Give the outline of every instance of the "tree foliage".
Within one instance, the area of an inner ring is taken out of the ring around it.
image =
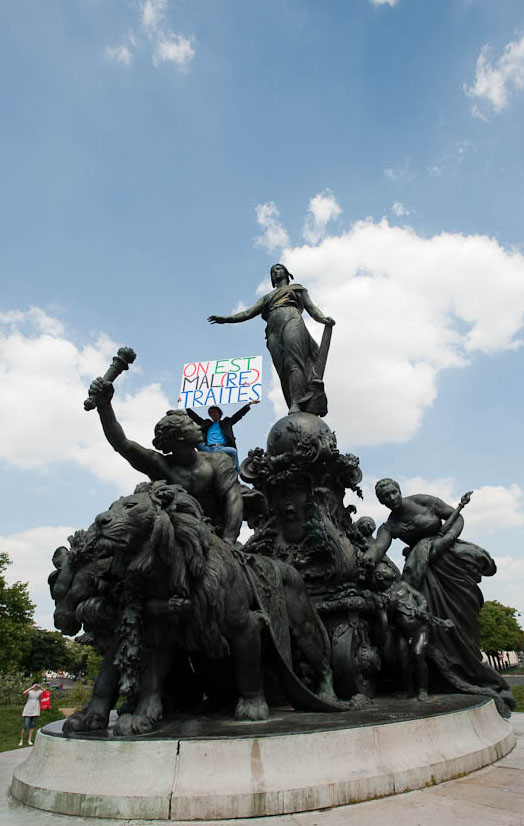
[[[497,601],[486,601],[479,615],[479,627],[481,648],[486,652],[509,651],[513,650],[517,651],[524,650],[524,632],[519,625],[516,617],[517,613],[516,609],[502,604]]]
[[[29,596],[27,583],[16,582],[10,587],[7,583],[4,573],[11,561],[5,552],[0,552],[0,672],[12,672],[18,670],[30,647],[30,640],[34,607]]]
[[[22,668],[27,673],[41,672],[43,669],[50,670],[68,670],[69,655],[65,639],[61,633],[44,630],[33,626],[30,633],[30,644],[27,652],[22,662]]]

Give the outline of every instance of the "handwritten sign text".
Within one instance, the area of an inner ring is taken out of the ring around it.
[[[181,400],[179,406],[184,408],[216,405],[220,406],[228,404],[245,404],[252,400],[261,399],[262,383],[262,356],[253,356],[188,363],[184,365],[182,374],[180,394]]]

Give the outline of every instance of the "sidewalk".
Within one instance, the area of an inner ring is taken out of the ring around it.
[[[447,782],[431,788],[350,806],[300,814],[247,820],[215,821],[216,826],[311,826],[444,826],[524,826],[524,712],[512,716],[511,720],[517,736],[517,746],[509,755],[494,765],[457,780]],[[0,754],[0,826],[126,826],[131,823],[135,826],[166,826],[167,821],[138,821],[108,820],[63,816],[24,807],[8,798],[8,789],[15,766],[26,758],[29,749],[25,748]]]

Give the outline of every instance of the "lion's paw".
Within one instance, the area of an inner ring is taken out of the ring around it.
[[[260,721],[267,720],[269,716],[269,708],[263,696],[258,697],[246,698],[240,697],[235,708],[235,720],[240,721]]]
[[[352,697],[347,705],[349,706],[351,710],[357,711],[364,710],[375,705],[375,702],[369,697],[361,693],[357,693]]]
[[[108,715],[99,714],[85,710],[75,712],[75,713],[65,720],[62,730],[64,734],[79,732],[102,730],[107,728],[108,722]]]
[[[123,714],[115,725],[113,731],[114,736],[128,736],[136,734],[143,734],[151,732],[154,727],[153,721],[148,717],[144,715],[139,715]]]

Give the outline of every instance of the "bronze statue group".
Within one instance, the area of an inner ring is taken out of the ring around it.
[[[288,406],[288,415],[273,425],[265,448],[253,448],[240,466],[227,448],[235,448],[231,426],[241,415],[225,420],[213,410],[206,421],[191,411],[171,410],[156,424],[152,450],[128,439],[116,418],[111,401],[118,369],[92,382],[85,408],[96,407],[107,440],[132,466],[148,478],[132,494],[117,501],[85,531],[79,531],[52,557],[55,569],[48,580],[56,605],[54,625],[68,635],[82,634],[105,655],[89,705],[66,721],[64,732],[106,729],[110,711],[120,694],[126,697],[113,733],[120,736],[151,731],[171,714],[231,713],[239,720],[265,720],[273,703],[285,700],[296,709],[332,713],[355,712],[392,695],[423,704],[440,692],[481,695],[494,700],[500,713],[508,717],[514,701],[502,677],[482,662],[478,636],[478,616],[483,600],[478,582],[497,571],[489,552],[460,538],[464,523],[461,513],[469,494],[456,509],[430,494],[403,497],[398,483],[385,477],[376,484],[376,496],[391,514],[377,532],[370,517],[353,518],[357,508],[343,505],[348,489],[361,496],[359,458],[338,451],[335,436],[323,420],[328,410],[323,377],[333,320],[325,316],[282,264],[271,267],[272,290],[249,309],[230,316],[209,316],[212,323],[239,323],[261,315],[266,323],[266,342]],[[302,315],[305,309],[325,330],[320,348],[307,331]],[[394,538],[405,543],[402,573],[386,554]],[[237,541],[243,519],[253,530],[243,547]]]

